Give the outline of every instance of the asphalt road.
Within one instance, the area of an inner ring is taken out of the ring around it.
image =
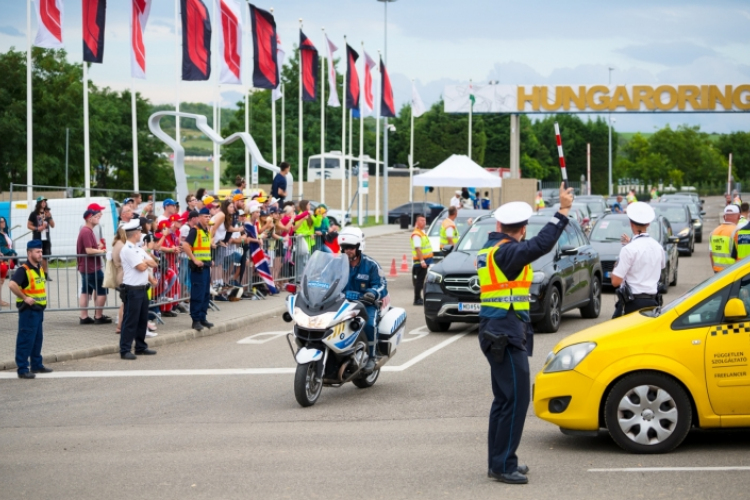
[[[680,448],[668,455],[644,456],[626,454],[605,434],[595,438],[568,437],[529,412],[519,455],[531,468],[529,485],[512,487],[486,479],[486,421],[492,397],[487,363],[478,348],[475,330],[468,325],[454,325],[450,332],[426,334],[420,309],[412,306],[412,288],[407,274],[388,283],[394,304],[406,306],[409,315],[406,340],[373,388],[361,390],[350,384],[340,389],[325,388],[317,405],[303,410],[293,396],[293,358],[283,337],[269,332],[283,332],[289,327],[278,318],[269,319],[237,331],[159,348],[158,355],[127,362],[114,355],[56,364],[56,373],[71,377],[30,380],[0,379],[0,498],[152,499],[313,498],[337,499],[368,498],[527,498],[531,499],[748,498],[750,470],[642,470],[646,468],[750,466],[750,431],[692,432]],[[613,312],[614,295],[607,293],[599,320],[583,320],[577,312],[566,313],[559,333],[537,336],[531,367],[533,375],[541,369],[546,354],[561,338],[608,318]],[[706,238],[691,258],[680,257],[678,286],[671,288],[666,300],[673,299],[710,275]],[[408,244],[393,236],[369,239],[368,250],[390,267],[389,254],[399,262]],[[718,201],[708,205],[708,227],[717,224]],[[639,472],[591,470],[637,468]]]

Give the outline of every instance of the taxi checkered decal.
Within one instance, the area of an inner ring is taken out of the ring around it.
[[[723,335],[728,335],[730,332],[735,334],[744,333],[750,333],[750,323],[741,323],[737,324],[720,325],[715,327],[711,332],[711,336],[716,336],[720,333]]]

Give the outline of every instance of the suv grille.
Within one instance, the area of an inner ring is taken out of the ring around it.
[[[446,276],[443,280],[444,288],[455,295],[462,296],[466,296],[476,300],[480,292],[480,287],[477,274],[472,276]]]
[[[601,264],[603,272],[609,272],[613,271],[615,263],[614,261],[601,261]]]

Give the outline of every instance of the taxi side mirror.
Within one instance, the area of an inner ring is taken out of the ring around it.
[[[742,319],[747,318],[747,313],[744,302],[738,298],[731,298],[727,303],[725,307],[724,314],[725,320]]]

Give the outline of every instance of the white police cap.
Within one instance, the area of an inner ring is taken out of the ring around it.
[[[516,201],[518,202],[510,202],[501,206],[494,212],[494,216],[498,222],[504,225],[513,225],[526,223],[533,214],[533,210],[531,206],[524,202]]]
[[[126,223],[123,225],[123,229],[127,232],[137,230],[141,228],[140,218],[135,218],[130,221]]]
[[[656,215],[654,209],[648,204],[644,202],[633,202],[626,207],[626,213],[631,221],[637,224],[646,225],[650,224],[655,219]]]

